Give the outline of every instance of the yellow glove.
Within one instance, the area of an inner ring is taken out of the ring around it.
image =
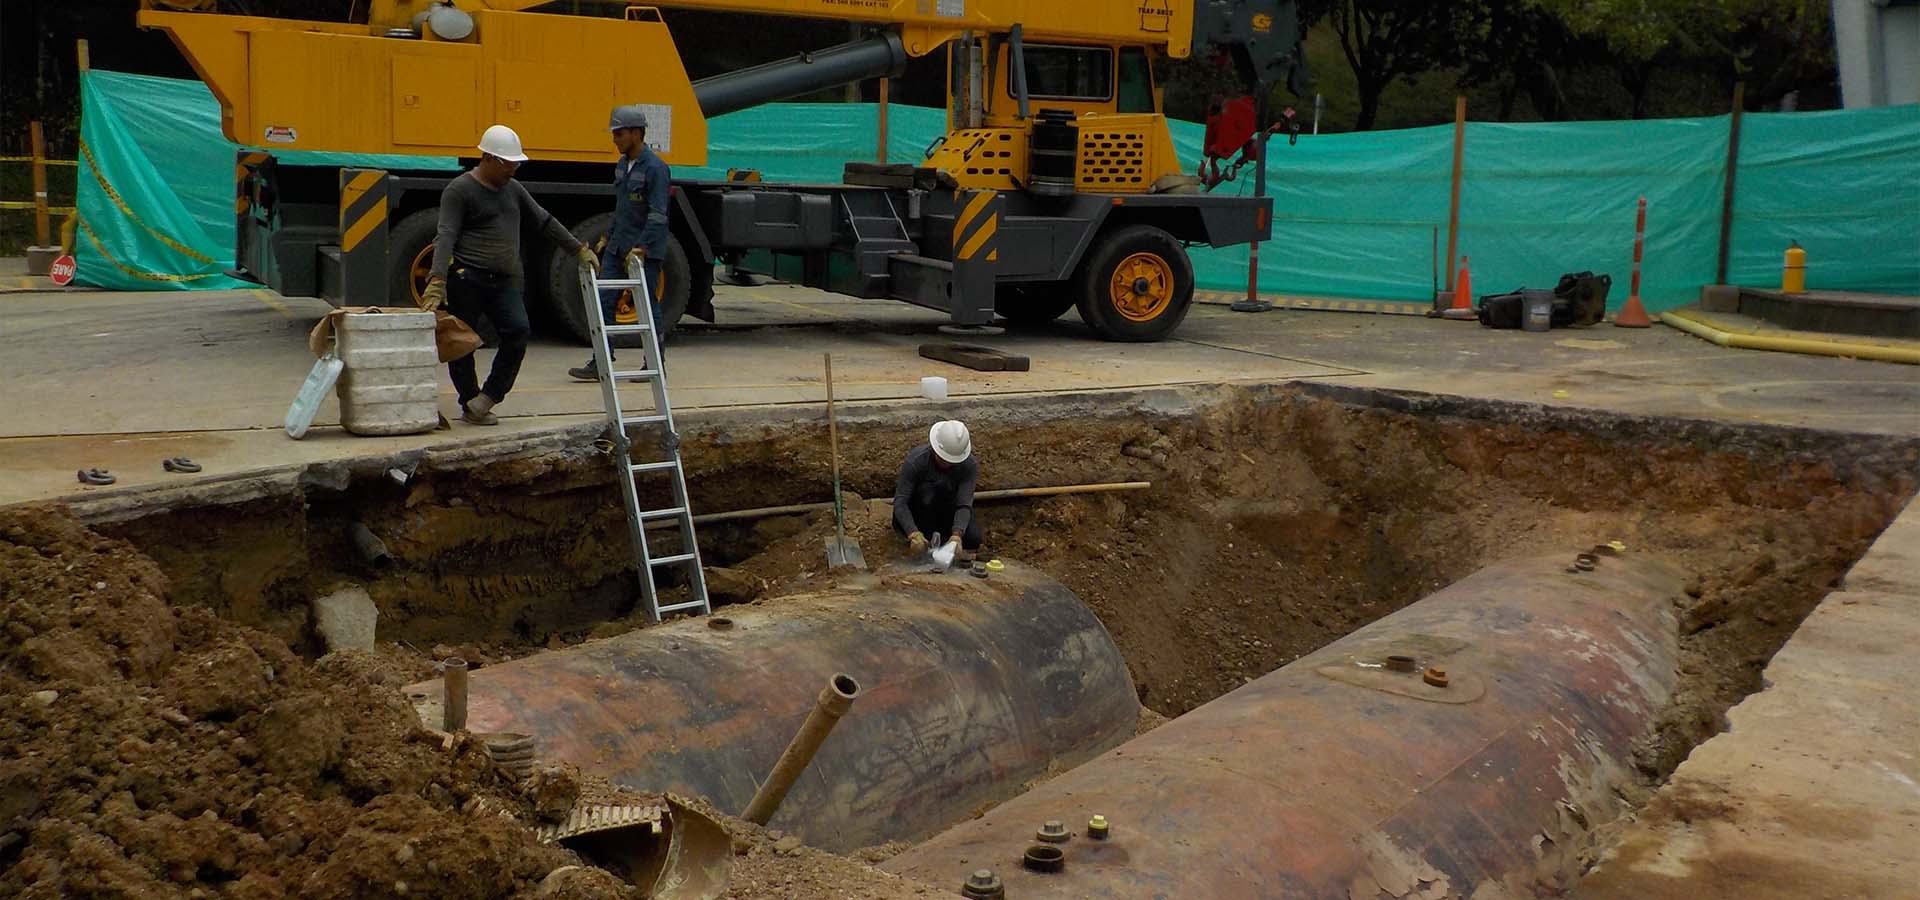
[[[635,247],[626,255],[625,264],[632,276],[636,278],[643,277],[639,274],[643,269],[644,263],[647,257],[646,251],[642,248]]]
[[[604,234],[592,245],[593,251],[597,254],[603,250],[607,242],[607,238]]]
[[[581,265],[588,267],[596,273],[600,271],[600,262],[598,257],[591,248],[583,244],[578,251],[577,255]]]
[[[445,304],[447,298],[445,282],[438,280],[433,280],[425,287],[418,301],[419,308],[426,311],[435,311]]]
[[[927,551],[928,545],[927,537],[923,533],[915,532],[908,537],[908,549],[909,555],[918,555]]]

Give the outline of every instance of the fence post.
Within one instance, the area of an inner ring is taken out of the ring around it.
[[[888,162],[890,78],[881,77],[878,84],[878,135],[877,162],[885,166]]]
[[[35,242],[37,246],[47,246],[50,240],[50,226],[48,208],[48,189],[46,173],[45,146],[42,123],[36,119],[30,125],[32,170],[32,179],[35,219]]]
[[[1454,276],[1458,237],[1458,230],[1463,170],[1464,133],[1466,118],[1467,96],[1460,94],[1456,99],[1454,138],[1446,262],[1442,267],[1446,274],[1446,285],[1442,295],[1433,299],[1437,309],[1443,304],[1442,297],[1450,297],[1454,290]]]
[[[1734,89],[1725,172],[1718,252],[1716,284],[1726,284],[1729,272],[1730,244],[1735,194],[1735,186],[1744,102],[1744,82],[1736,82]]]

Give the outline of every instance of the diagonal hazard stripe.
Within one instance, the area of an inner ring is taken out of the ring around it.
[[[356,219],[341,236],[341,248],[343,253],[350,253],[377,227],[387,220],[387,207],[383,196],[380,201]]]
[[[993,237],[997,232],[1000,217],[996,214],[989,216],[979,228],[966,242],[957,255],[960,260],[971,260]]]
[[[992,201],[997,194],[993,191],[979,191],[971,198],[955,221],[954,232],[956,240],[969,229],[974,220]]]

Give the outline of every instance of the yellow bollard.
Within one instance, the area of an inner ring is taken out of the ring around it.
[[[1795,240],[1785,252],[1780,292],[1793,294],[1804,293],[1806,289],[1806,252]]]

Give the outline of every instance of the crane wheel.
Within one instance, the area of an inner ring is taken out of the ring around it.
[[[1043,283],[1039,284],[1006,284],[997,286],[995,298],[995,312],[1010,324],[1017,326],[1035,326],[1047,324],[1063,315],[1075,305],[1076,298],[1069,286],[1063,283]]]
[[[575,256],[555,246],[549,256],[547,297],[552,309],[565,331],[584,344],[590,340],[589,320],[579,282],[579,262]],[[659,324],[663,336],[672,334],[679,319],[687,310],[692,285],[690,264],[677,236],[670,235],[666,261],[663,269],[662,320]],[[571,228],[575,236],[589,246],[594,245],[609,229],[611,213],[601,213],[586,218]],[[614,346],[639,346],[639,336],[615,337]]]
[[[1129,225],[1099,236],[1077,278],[1077,304],[1083,320],[1106,340],[1131,342],[1161,341],[1177,328],[1191,307],[1194,285],[1193,266],[1182,245],[1168,232],[1150,225]]]

